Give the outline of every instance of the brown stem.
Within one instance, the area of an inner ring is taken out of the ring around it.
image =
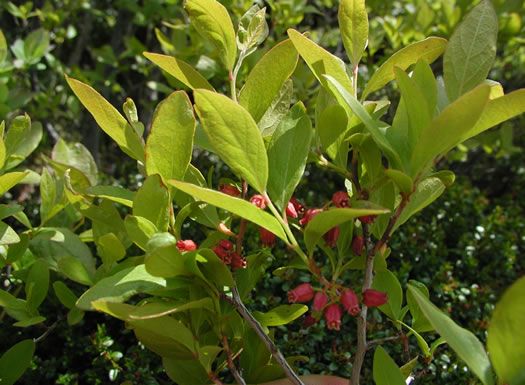
[[[304,384],[289,365],[280,351],[270,338],[268,337],[260,323],[256,320],[245,306],[241,299],[238,291],[236,287],[232,287],[232,304],[243,318],[248,322],[258,336],[263,342],[274,358],[281,367],[290,381],[295,385],[304,385]]]
[[[236,250],[239,255],[242,255],[242,245],[246,227],[247,223],[246,219],[242,218],[241,219],[240,226],[238,234],[236,240]],[[247,184],[245,180],[242,180],[242,199],[246,199],[248,189]]]
[[[222,333],[222,343],[225,349],[227,360],[227,362],[231,372],[235,379],[238,385],[246,385],[246,383],[234,364],[232,356],[232,352],[229,346],[226,334]]]
[[[224,385],[220,379],[216,377],[213,373],[209,373],[208,376],[212,382],[216,385]]]
[[[41,341],[45,338],[57,327],[59,323],[63,321],[65,317],[64,316],[60,316],[51,326],[49,326],[43,334],[38,337],[33,339],[33,343],[37,343]]]
[[[404,340],[406,337],[403,335],[399,335],[397,336],[393,336],[377,339],[373,340],[368,342],[368,348],[372,347],[372,345],[390,341],[395,341]]]

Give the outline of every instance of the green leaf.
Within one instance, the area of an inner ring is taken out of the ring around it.
[[[396,185],[402,193],[408,196],[413,190],[413,179],[401,171],[392,169],[388,169],[384,171],[385,175],[391,179]]]
[[[166,357],[163,357],[162,360],[164,369],[169,377],[176,383],[180,385],[185,385],[208,384],[210,380],[204,368],[198,360],[186,360],[182,361]]]
[[[269,31],[268,25],[266,21],[266,8],[260,9],[258,5],[255,4],[242,16],[239,22],[237,37],[237,45],[238,49],[245,52],[245,57],[251,53],[265,40],[268,35]]]
[[[247,258],[247,265],[246,269],[240,269],[235,272],[235,278],[237,286],[240,296],[242,300],[246,299],[258,281],[264,273],[265,270],[264,265],[267,256],[261,252],[256,254],[249,255]]]
[[[344,62],[321,47],[294,29],[288,29],[288,35],[292,41],[296,49],[307,64],[319,82],[338,99],[339,94],[334,93],[334,86],[322,75],[328,75],[337,80],[346,91],[353,93],[353,86],[346,72]]]
[[[144,130],[144,125],[139,121],[137,109],[133,99],[127,98],[123,106],[123,111],[129,123],[140,137],[142,137]]]
[[[398,321],[399,323],[405,327],[415,336],[419,346],[421,350],[425,357],[430,358],[431,356],[430,349],[427,343],[421,335],[415,330],[408,325],[402,322],[403,321]]]
[[[194,94],[196,110],[204,130],[211,144],[215,151],[229,167],[258,191],[262,193],[265,191],[268,178],[268,161],[264,144],[258,128],[251,116],[244,108],[225,96],[205,90],[195,90]]]
[[[402,374],[405,379],[406,380],[410,375],[414,369],[417,364],[419,356],[417,356],[405,364],[400,368]]]
[[[56,296],[63,305],[69,309],[74,308],[76,303],[78,299],[71,289],[68,288],[66,284],[61,281],[55,281],[53,284],[53,288]]]
[[[122,243],[117,236],[113,233],[107,233],[98,238],[97,243],[97,250],[102,260],[104,265],[109,266],[125,257],[126,253],[126,250]]]
[[[22,144],[31,130],[31,121],[29,116],[26,114],[23,116],[18,116],[14,118],[9,127],[5,135],[4,139],[6,150],[6,156],[7,158],[17,150]]]
[[[122,187],[116,186],[91,186],[84,190],[84,193],[90,196],[107,199],[114,202],[119,203],[128,207],[133,207],[133,201],[135,193]]]
[[[293,83],[291,79],[287,79],[274,99],[261,118],[257,123],[262,136],[264,137],[271,136],[280,122],[288,112],[291,102],[293,94]]]
[[[525,89],[519,89],[504,96],[494,99],[489,100],[485,106],[481,115],[473,127],[462,135],[460,142],[464,141],[481,133],[490,128],[515,116],[517,116],[525,112]]]
[[[75,305],[82,310],[94,310],[90,302],[94,301],[123,302],[138,293],[151,293],[166,288],[167,284],[166,279],[153,276],[146,271],[144,264],[124,269],[109,277],[104,278],[99,281],[82,295]]]
[[[184,91],[176,91],[167,97],[157,108],[155,116],[152,123],[151,130],[146,143],[146,170],[149,176],[157,173],[161,175],[163,179],[173,179],[182,180],[190,163],[193,147],[193,140],[196,124],[191,103],[187,95]]]
[[[58,260],[57,265],[57,270],[64,275],[70,279],[81,284],[89,286],[93,284],[92,278],[85,266],[84,266],[80,260],[73,256],[64,256]]]
[[[237,49],[235,33],[231,19],[225,7],[216,0],[187,0],[184,6],[190,16],[191,23],[203,38],[212,42],[218,50],[220,58],[227,70],[232,70],[236,59]]]
[[[441,55],[447,46],[447,40],[437,37],[430,37],[423,40],[411,44],[401,49],[388,58],[373,75],[370,79],[362,94],[361,100],[365,100],[369,94],[379,89],[395,78],[394,67],[399,67],[404,71],[411,65],[418,62],[421,59],[431,63]]]
[[[0,63],[1,63],[6,59],[8,50],[7,43],[4,35],[1,29],[0,30]]]
[[[31,122],[30,129],[29,133],[25,135],[24,140],[10,153],[11,155],[7,160],[5,166],[5,170],[11,169],[17,166],[25,160],[38,146],[43,136],[43,130],[41,122]]]
[[[448,106],[422,131],[412,154],[410,162],[410,173],[413,178],[440,154],[444,154],[457,144],[462,136],[472,128],[482,113],[488,101],[490,90],[489,85],[482,85],[463,95]]]
[[[124,220],[124,225],[128,234],[135,244],[143,250],[146,250],[146,245],[148,241],[154,234],[158,232],[157,227],[149,220],[145,218],[137,216],[133,216],[127,215]]]
[[[25,288],[27,304],[28,308],[31,312],[35,312],[38,307],[46,298],[49,286],[49,269],[47,264],[44,259],[38,258],[30,268],[26,281]]]
[[[70,166],[82,172],[88,179],[91,185],[96,185],[98,180],[98,172],[96,162],[87,148],[80,143],[73,143],[67,144],[63,139],[59,139],[53,149],[51,158],[56,162]]]
[[[429,322],[424,315],[415,298],[411,291],[407,290],[406,294],[407,302],[412,318],[411,324],[414,330],[421,333],[435,330]],[[418,290],[428,299],[429,297],[429,292],[427,288],[424,284],[414,280],[410,280],[409,283]]]
[[[144,52],[143,55],[148,59],[157,65],[163,70],[184,84],[191,89],[203,88],[211,91],[215,91],[212,85],[197,71],[190,65],[184,61],[171,56],[148,52]]]
[[[400,226],[408,220],[409,218],[422,209],[427,206],[435,200],[443,193],[445,186],[441,180],[441,179],[434,177],[429,177],[418,183],[415,191],[410,195],[410,200],[394,225],[390,233],[392,233]]]
[[[9,309],[13,310],[22,311],[26,310],[26,301],[17,298],[12,295],[11,294],[4,290],[0,290],[0,306]]]
[[[224,349],[218,346],[210,345],[208,346],[204,346],[199,349],[199,360],[201,364],[207,372],[211,372],[213,362],[219,353]]]
[[[361,216],[372,215],[378,215],[390,212],[376,205],[367,202],[363,207],[341,208],[335,208],[324,211],[316,215],[308,224],[304,232],[305,244],[311,256],[316,244],[322,236],[332,228],[345,222]]]
[[[213,301],[209,298],[204,298],[197,300],[188,302],[185,300],[177,302],[151,302],[139,307],[128,315],[130,319],[147,319],[156,318],[192,309],[207,309],[213,312]]]
[[[0,176],[0,196],[4,194],[13,187],[25,178],[29,173],[30,172],[11,172]]]
[[[379,309],[389,316],[392,320],[397,321],[400,315],[403,298],[402,288],[396,276],[389,270],[377,272],[373,280],[372,288],[388,294],[388,300],[387,304],[380,306]]]
[[[9,226],[5,223],[1,221],[0,222],[0,245],[6,245],[15,244],[19,242],[20,242],[20,238],[16,232]]]
[[[341,97],[345,105],[347,105],[351,110],[363,123],[372,136],[372,137],[376,143],[385,154],[391,164],[392,167],[401,168],[401,160],[399,156],[380,129],[377,121],[373,119],[363,105],[351,94],[335,79],[325,74],[326,79],[334,85],[336,91]]]
[[[348,146],[344,141],[347,133],[348,119],[345,109],[338,105],[333,105],[325,108],[321,113],[316,127],[319,134],[322,147],[334,162],[339,166],[346,167],[347,162]],[[342,146],[345,146],[343,150]]]
[[[133,201],[133,215],[144,217],[153,223],[159,231],[167,231],[168,229],[170,212],[170,204],[171,200],[167,186],[162,182],[161,177],[157,174],[148,176],[148,177],[136,194]]]
[[[95,90],[91,87],[75,79],[71,78],[66,75],[66,80],[71,88],[82,104],[86,107],[103,131],[113,139],[125,153],[134,159],[144,162],[144,152],[142,140],[137,134],[127,121],[116,109]]]
[[[27,339],[20,342],[13,346],[0,357],[0,383],[3,385],[13,385],[23,374],[30,364],[35,350],[36,344],[31,340]]]
[[[24,40],[24,53],[27,59],[40,59],[46,52],[48,48],[50,41],[49,31],[41,28],[30,33]]]
[[[44,155],[41,156],[46,162],[54,171],[56,176],[65,180],[63,181],[58,181],[58,185],[64,183],[67,188],[70,192],[74,192],[75,194],[83,192],[87,188],[91,186],[91,184],[87,176],[82,172],[74,167],[53,160],[49,158]]]
[[[376,385],[404,385],[406,384],[400,369],[394,361],[388,354],[381,346],[377,346],[374,354],[373,365],[373,377]]]
[[[199,249],[198,253],[200,257],[204,257],[198,260],[200,270],[205,277],[211,282],[215,283],[219,287],[223,286],[234,287],[235,283],[231,271],[212,250],[208,249]]]
[[[184,264],[184,260],[181,253],[176,245],[176,239],[169,233],[157,233],[150,238],[146,245],[146,255],[145,264],[147,272],[153,276],[158,277],[173,277],[185,273]]]
[[[525,346],[517,341],[524,341],[525,335],[525,331],[523,327],[525,320],[525,303],[521,300],[525,295],[525,278],[521,278],[508,288],[498,302],[494,311],[492,314],[488,330],[487,347],[494,370],[497,375],[499,384],[503,384],[512,383],[520,374],[524,370],[525,354]]]
[[[278,94],[285,82],[293,73],[297,64],[298,58],[298,54],[293,44],[290,40],[285,40],[272,48],[259,60],[248,76],[239,96],[239,104],[244,107],[251,115],[255,122],[259,122]]]
[[[355,69],[357,67],[368,42],[368,29],[369,31],[368,17],[364,0],[342,0],[339,5],[338,16],[339,28],[344,46],[350,60],[350,61]]]
[[[448,97],[452,101],[481,84],[486,78],[495,59],[498,28],[498,18],[491,0],[482,0],[468,14],[455,30],[451,37],[443,59],[443,73]]]
[[[13,244],[9,245],[7,252],[7,257],[6,255],[5,261],[10,264],[15,262],[21,258],[26,252],[28,248],[29,244],[29,237],[27,233],[18,233],[19,239],[20,237],[20,242]]]
[[[186,193],[194,196],[203,201],[231,212],[244,218],[272,232],[277,236],[287,242],[287,237],[277,219],[247,201],[227,195],[217,191],[201,187],[188,183],[170,180],[167,183]]]
[[[42,316],[30,316],[27,318],[25,318],[13,324],[13,326],[20,327],[27,327],[35,325],[40,324],[46,320],[46,318]]]
[[[70,326],[76,325],[77,324],[83,319],[85,312],[82,311],[74,307],[75,308],[70,309],[68,313],[67,314],[67,321]]]
[[[62,178],[57,180],[51,175],[46,167],[43,167],[40,182],[40,193],[41,197],[40,214],[41,223],[44,223],[55,215],[64,208],[67,203],[64,193],[64,183]]]
[[[435,306],[416,288],[409,284],[408,289],[413,294],[423,313],[437,332],[446,340],[449,345],[467,365],[478,377],[484,385],[494,385],[494,377],[489,359],[480,341],[469,331],[459,326],[451,319]]]
[[[310,147],[310,143],[313,132],[310,119],[303,104],[299,101],[289,112],[280,123],[273,135],[268,148],[268,160],[270,172],[268,184],[268,192],[274,203],[279,209],[284,210],[295,189],[300,181],[304,171]]]
[[[264,326],[278,326],[285,325],[300,317],[302,315],[308,311],[308,306],[301,304],[293,304],[289,305],[282,305],[275,308],[265,313],[263,313],[256,311],[253,312],[253,316]]]

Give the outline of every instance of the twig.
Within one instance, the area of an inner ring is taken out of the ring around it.
[[[397,335],[399,336],[392,336],[378,339],[374,340],[368,342],[368,348],[370,348],[375,344],[379,344],[384,342],[402,340],[406,338],[406,337],[402,335]]]
[[[233,298],[232,296],[232,304],[243,318],[248,322],[255,332],[263,342],[274,358],[281,367],[290,381],[296,385],[305,385],[294,372],[292,368],[289,365],[280,351],[270,338],[266,334],[261,325],[252,315],[243,303],[236,287],[232,287]]]
[[[64,316],[60,316],[51,326],[50,325],[47,329],[43,334],[38,337],[33,339],[33,341],[35,344],[41,341],[49,335],[58,325],[58,324],[64,320]]]
[[[231,372],[235,379],[238,385],[246,385],[245,381],[237,369],[233,361],[232,354],[231,350],[229,346],[226,334],[222,333],[222,343],[224,347],[226,352],[227,362]]]

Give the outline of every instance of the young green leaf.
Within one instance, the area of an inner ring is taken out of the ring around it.
[[[50,39],[49,32],[43,28],[39,28],[28,35],[24,40],[24,51],[25,57],[29,60],[37,60],[41,58],[46,52],[50,43]]]
[[[146,162],[145,164],[148,175],[159,174],[165,179],[173,179],[182,180],[185,174],[190,161],[193,148],[193,140],[196,124],[191,103],[187,95],[184,91],[176,91],[167,97],[160,105],[157,109],[146,144]]]
[[[0,245],[4,245],[15,244],[19,242],[20,242],[20,238],[16,232],[9,226],[5,223],[1,221],[0,222]]]
[[[453,101],[482,83],[486,78],[493,63],[496,55],[496,47],[498,28],[498,18],[491,0],[482,0],[469,13],[455,30],[450,40],[443,59],[443,71],[447,94],[450,100]]]
[[[268,178],[268,161],[264,144],[258,128],[250,114],[244,108],[225,96],[205,90],[195,90],[194,94],[196,110],[204,130],[215,151],[229,167],[259,192],[265,192]]]
[[[28,309],[32,312],[36,311],[38,307],[46,298],[49,286],[49,268],[44,259],[38,258],[30,269],[26,281],[25,290]]]
[[[144,52],[143,55],[162,69],[191,89],[203,88],[211,91],[215,91],[212,85],[197,71],[190,65],[184,61],[171,56],[147,52]]]
[[[1,196],[25,178],[29,173],[29,171],[25,171],[27,172],[11,172],[0,176],[0,196]]]
[[[13,346],[0,357],[0,383],[3,385],[13,385],[23,374],[30,364],[35,350],[36,344],[31,339],[26,339]]]
[[[185,8],[189,13],[192,24],[202,37],[210,41],[215,45],[219,52],[220,57],[224,65],[227,70],[232,70],[236,59],[237,49],[235,33],[231,19],[225,7],[216,0],[187,0],[185,3]]]
[[[342,0],[339,5],[338,16],[339,28],[344,46],[350,60],[350,61],[355,69],[357,67],[368,42],[368,31],[369,27],[368,22],[368,15],[366,11],[365,0]]]
[[[262,136],[264,137],[272,135],[280,122],[288,112],[291,102],[293,94],[293,83],[291,79],[287,79],[282,86],[278,93],[257,123]]]
[[[422,59],[430,63],[437,59],[443,52],[447,45],[446,39],[435,37],[430,37],[423,40],[411,44],[403,48],[395,53],[385,61],[373,75],[364,90],[362,95],[361,100],[365,100],[369,94],[379,89],[394,79],[394,67],[399,67],[404,71],[411,65]]]
[[[324,150],[337,165],[344,167],[347,165],[348,143],[345,143],[345,138],[347,133],[348,119],[345,109],[338,105],[333,105],[325,108],[320,115],[316,127],[320,138],[321,144]]]
[[[240,51],[244,51],[246,56],[253,52],[266,38],[268,36],[269,30],[266,20],[266,8],[260,9],[258,5],[254,5],[240,18],[239,27],[237,35],[237,46]]]
[[[525,330],[523,327],[525,320],[525,303],[521,300],[525,295],[525,278],[521,278],[513,284],[510,288],[506,290],[502,297],[498,302],[491,318],[488,330],[487,347],[494,370],[498,377],[498,384],[519,384],[517,380],[524,370],[525,354],[525,346],[517,341],[525,340]]]
[[[154,174],[149,176],[135,195],[133,202],[133,215],[143,217],[147,219],[153,223],[159,231],[167,231],[169,223],[170,209],[170,199],[168,189],[164,184],[158,174]]]
[[[30,129],[29,133],[25,135],[23,140],[14,150],[12,147],[11,151],[6,147],[6,156],[9,151],[10,155],[6,160],[5,165],[5,170],[9,170],[17,166],[25,160],[38,146],[43,136],[43,130],[41,122],[31,122]]]
[[[284,83],[291,75],[294,71],[298,60],[298,54],[293,43],[289,40],[285,40],[272,48],[264,55],[250,72],[242,89],[239,96],[239,104],[249,111],[255,122],[259,122],[262,117],[280,91]]]
[[[257,311],[253,312],[253,316],[264,326],[279,326],[287,324],[298,318],[302,315],[308,311],[308,306],[301,304],[293,304],[289,305],[283,305],[276,307],[265,313],[259,312]]]
[[[84,194],[95,197],[102,198],[118,203],[128,207],[133,207],[133,200],[136,193],[122,187],[116,186],[104,186],[101,185],[97,186],[91,186],[84,190]]]
[[[398,170],[388,169],[384,171],[385,175],[391,179],[394,182],[401,192],[407,196],[412,192],[413,186],[413,180],[409,176],[402,172]]]
[[[124,225],[128,234],[135,244],[143,250],[146,250],[146,245],[148,241],[154,234],[158,232],[157,228],[151,221],[144,217],[127,215],[124,220]]]
[[[144,162],[144,153],[143,144],[141,139],[123,116],[105,99],[95,90],[91,87],[75,79],[71,78],[66,75],[66,80],[71,88],[82,104],[86,107],[103,131],[111,137],[128,156],[140,161]]]
[[[304,172],[312,135],[312,128],[310,119],[306,113],[306,109],[302,103],[298,102],[289,112],[280,123],[273,135],[268,148],[268,159],[270,172],[268,186],[268,192],[274,203],[281,210],[285,209]]]
[[[144,125],[139,121],[137,109],[133,99],[127,98],[123,106],[123,111],[129,123],[141,138],[144,133]]]
[[[480,341],[469,331],[459,326],[451,319],[435,306],[416,288],[409,284],[408,288],[414,297],[425,316],[437,332],[446,340],[449,345],[479,378],[484,385],[493,385],[495,381],[490,362],[486,352]]]
[[[23,116],[17,116],[11,123],[5,135],[4,139],[6,150],[6,156],[7,158],[17,150],[22,144],[31,130],[31,118],[26,114]]]
[[[184,182],[169,180],[168,183],[180,190],[212,205],[219,207],[248,220],[272,232],[277,236],[287,242],[287,237],[277,219],[249,202],[241,199],[232,197],[223,193]]]
[[[404,379],[400,369],[394,361],[382,347],[379,344],[376,349],[374,354],[373,365],[373,377],[376,385],[405,385],[406,383]]]
[[[58,259],[57,264],[57,271],[63,274],[70,279],[81,284],[89,286],[93,285],[93,280],[88,271],[81,261],[73,256],[65,256]]]
[[[117,236],[113,233],[108,233],[98,238],[97,243],[97,251],[101,258],[104,265],[109,266],[125,257],[126,253],[126,250],[124,246]]]
[[[78,142],[67,144],[63,139],[59,139],[53,148],[51,158],[56,162],[66,165],[71,166],[80,171],[88,178],[90,185],[96,185],[98,178],[98,171],[96,163],[93,157],[89,151],[85,146]]]
[[[2,63],[5,59],[7,55],[8,49],[6,40],[2,30],[0,28],[0,63]]]

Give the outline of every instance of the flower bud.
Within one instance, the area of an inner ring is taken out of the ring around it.
[[[254,195],[250,198],[250,203],[251,203],[260,208],[264,210],[266,206],[264,197],[262,195],[258,194]]]
[[[176,243],[177,248],[182,252],[188,251],[192,251],[197,249],[197,245],[192,241],[194,240],[181,240]]]
[[[231,265],[233,269],[243,268],[244,270],[247,266],[247,262],[246,259],[242,257],[238,254],[236,252],[232,252],[230,253],[231,259]]]
[[[315,318],[313,315],[309,314],[304,320],[301,326],[302,329],[306,329],[313,325],[319,321],[319,319]]]
[[[294,218],[297,218],[298,216],[297,211],[295,207],[291,201],[287,203],[286,214],[288,217]]]
[[[358,256],[362,255],[362,253],[364,245],[364,238],[361,236],[355,236],[352,242],[352,250],[354,254],[354,255]]]
[[[321,212],[323,210],[316,208],[311,208],[307,210],[303,217],[299,222],[300,225],[304,227],[309,223],[311,219]]]
[[[387,294],[373,289],[368,289],[363,292],[363,304],[368,307],[375,307],[383,305],[387,303],[388,299],[388,298]]]
[[[314,293],[313,289],[309,283],[303,283],[287,293],[288,295],[288,299],[290,303],[301,302],[306,302],[310,301],[313,297]]]
[[[263,247],[267,247],[272,248],[275,244],[275,238],[276,238],[275,234],[266,229],[262,227],[259,228],[260,234],[260,236]]]
[[[317,292],[314,297],[313,302],[313,310],[316,311],[322,311],[324,307],[328,302],[329,298],[324,292]]]
[[[345,208],[350,207],[350,199],[347,193],[343,191],[338,191],[333,194],[332,201],[336,207],[341,208]]]
[[[334,248],[336,245],[340,232],[340,228],[339,226],[335,226],[326,233],[323,236],[323,237],[325,241],[325,247]]]
[[[324,309],[324,314],[326,321],[326,322],[328,329],[336,330],[340,330],[341,319],[342,313],[341,308],[336,304],[332,304],[330,305]]]
[[[218,245],[218,246],[228,251],[233,249],[233,243],[230,241],[226,239],[221,239]]]
[[[213,249],[213,250],[218,257],[222,260],[224,264],[230,264],[231,262],[231,256],[229,252],[223,248],[219,246],[218,246]]]
[[[219,186],[219,191],[223,193],[234,197],[238,197],[240,195],[240,191],[235,187],[231,185],[227,184],[222,184],[220,185]]]
[[[290,200],[296,211],[296,213],[300,216],[301,216],[305,213],[306,207],[300,202],[295,198],[293,196]]]
[[[358,217],[358,218],[362,224],[369,224],[373,223],[377,215],[366,215],[368,216],[364,216]]]
[[[360,312],[358,297],[354,291],[350,289],[348,289],[344,291],[343,292],[340,299],[341,303],[348,313],[354,316],[358,315]]]

